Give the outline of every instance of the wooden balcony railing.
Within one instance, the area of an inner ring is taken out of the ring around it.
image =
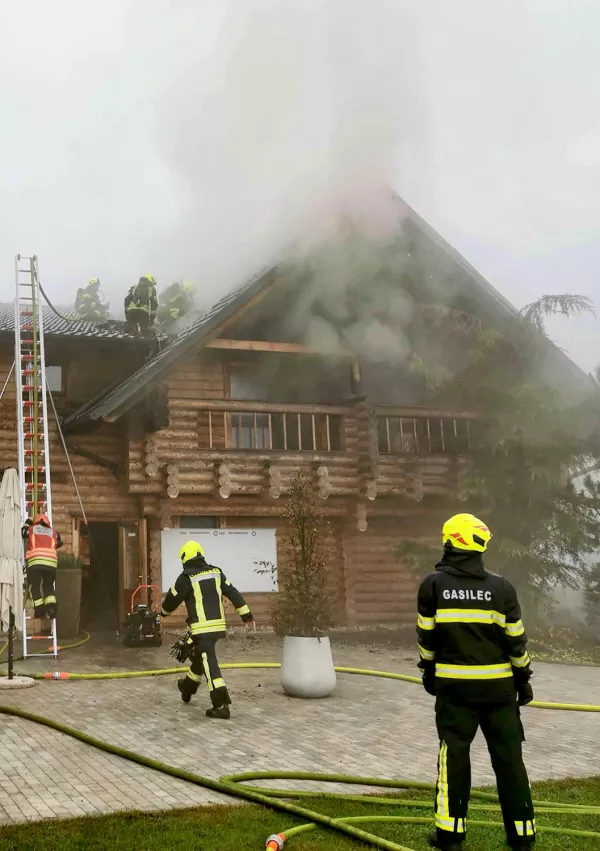
[[[254,402],[223,402],[212,405],[199,413],[199,449],[215,450],[274,451],[316,453],[333,453],[342,451],[342,416],[345,411],[342,407],[319,405],[312,406],[282,405]]]
[[[377,418],[378,452],[383,455],[466,455],[472,450],[476,436],[476,418],[471,414],[462,414],[412,409],[387,409],[377,408]]]

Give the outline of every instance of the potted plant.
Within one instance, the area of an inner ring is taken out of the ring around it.
[[[336,676],[329,639],[325,633],[332,624],[332,603],[328,589],[325,544],[329,531],[329,523],[324,517],[316,487],[310,477],[303,472],[298,472],[291,482],[289,501],[283,515],[285,530],[280,537],[280,548],[284,555],[278,568],[268,563],[259,563],[259,572],[271,572],[278,585],[278,592],[274,597],[271,609],[272,623],[276,634],[284,636],[281,670],[281,685],[288,695],[306,698],[321,698],[329,696],[335,688]]]
[[[85,566],[83,561],[72,553],[59,551],[58,556],[58,563],[56,575],[56,593],[58,604],[57,629],[59,637],[66,638],[77,636],[79,632],[81,604],[82,572]]]

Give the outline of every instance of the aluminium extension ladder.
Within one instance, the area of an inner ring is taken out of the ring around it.
[[[46,514],[52,525],[52,517],[48,423],[46,400],[46,376],[44,346],[43,313],[40,298],[37,256],[27,257],[17,254],[15,265],[16,285],[15,308],[15,370],[17,386],[17,424],[19,473],[23,518],[29,516],[32,520],[40,513]],[[28,635],[27,622],[35,620],[23,612],[23,657],[49,655],[29,652],[28,642],[35,640],[52,640],[52,655],[57,659],[58,651],[56,618],[52,619],[50,636]]]

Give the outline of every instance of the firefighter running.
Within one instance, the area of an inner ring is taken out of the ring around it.
[[[156,319],[159,324],[166,328],[188,313],[193,304],[194,298],[195,288],[194,284],[188,281],[181,283],[174,283],[160,294],[159,306],[157,312]]]
[[[103,298],[100,288],[100,280],[96,277],[92,277],[85,288],[79,288],[76,295],[75,306],[76,315],[79,320],[101,323],[106,321],[108,313],[108,307]]]
[[[535,841],[535,822],[530,787],[522,755],[523,730],[519,708],[534,699],[529,681],[531,674],[527,642],[515,589],[506,579],[485,570],[482,556],[492,535],[486,525],[471,514],[459,514],[448,520],[443,527],[443,556],[435,571],[424,579],[418,593],[418,637],[423,683],[427,692],[436,696],[436,723],[440,742],[435,807],[436,830],[428,839],[433,848],[457,851],[464,841],[471,780],[470,747],[479,726],[485,738],[494,771],[509,846],[515,850],[530,847]]]
[[[141,277],[137,285],[131,287],[124,301],[125,314],[127,324],[132,332],[142,333],[150,328],[154,323],[158,304],[156,292],[156,281],[153,275],[146,275]]]
[[[29,517],[25,522],[21,532],[26,544],[25,556],[26,562],[27,583],[34,606],[34,614],[37,619],[45,617],[51,620],[56,617],[57,603],[55,591],[55,580],[58,561],[57,551],[63,543],[59,533],[53,530],[46,515],[40,514],[32,521]]]
[[[220,568],[207,564],[202,547],[196,541],[189,541],[180,549],[180,556],[184,569],[166,596],[162,606],[161,616],[166,616],[173,612],[181,603],[185,603],[187,610],[187,621],[190,635],[183,640],[184,652],[179,658],[182,662],[188,654],[191,658],[191,666],[186,677],[177,681],[183,702],[188,703],[197,690],[203,675],[206,679],[213,707],[205,712],[209,718],[230,719],[230,697],[218,663],[216,652],[216,641],[227,633],[222,599],[223,595],[232,602],[247,627],[255,627],[254,619],[242,595],[226,578]]]

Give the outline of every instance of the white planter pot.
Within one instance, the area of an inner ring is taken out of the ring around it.
[[[336,676],[329,638],[285,636],[284,640],[281,670],[281,684],[285,692],[291,696],[305,698],[324,698],[332,694],[336,685]]]

